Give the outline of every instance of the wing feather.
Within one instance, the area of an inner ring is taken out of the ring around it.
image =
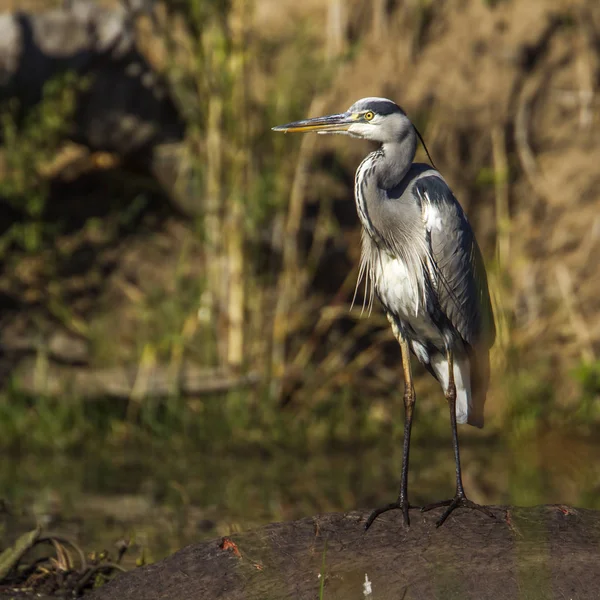
[[[492,346],[495,338],[495,327],[484,264],[481,253],[470,225],[462,208],[443,179],[438,176],[430,175],[419,179],[415,182],[414,189],[421,201],[423,221],[427,231],[431,264],[429,269],[432,285],[435,290],[440,308],[448,320],[459,333],[463,340],[473,347],[484,346],[487,350]]]

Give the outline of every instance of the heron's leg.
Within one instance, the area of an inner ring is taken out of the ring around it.
[[[416,399],[412,376],[410,357],[410,350],[407,342],[402,335],[393,319],[388,316],[395,336],[400,344],[401,350],[405,384],[404,393],[405,418],[403,444],[403,454],[400,489],[399,495],[396,501],[384,507],[374,510],[369,517],[365,525],[365,529],[368,529],[377,517],[381,514],[393,509],[401,509],[403,514],[405,525],[410,525],[409,513],[408,512],[411,506],[408,500],[408,480],[409,458],[410,440],[414,405]]]
[[[403,506],[405,523],[409,524],[408,511],[409,506],[407,489],[408,485],[409,455],[413,414],[416,397],[413,382],[409,347],[407,341],[401,338],[399,340],[401,348],[405,384],[404,393],[405,419],[403,441],[403,454],[400,491],[398,500]]]
[[[460,458],[456,416],[456,388],[454,376],[453,359],[453,355],[451,351],[447,351],[447,357],[449,376],[449,383],[448,388],[445,394],[448,404],[450,412],[450,420],[452,433],[456,475],[456,495],[464,496]]]
[[[448,507],[444,513],[436,523],[436,527],[441,526],[452,512],[459,507],[469,508],[481,511],[492,518],[496,517],[486,508],[473,502],[467,498],[463,487],[459,448],[456,415],[456,389],[454,377],[453,360],[453,356],[452,351],[447,351],[447,359],[449,371],[449,380],[448,389],[444,392],[449,405],[456,473],[456,493],[453,499],[430,504],[422,508],[421,511],[426,511],[443,506]]]

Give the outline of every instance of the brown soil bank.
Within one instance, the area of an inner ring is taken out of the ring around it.
[[[360,513],[322,515],[293,522],[273,524],[258,530],[187,547],[165,560],[120,576],[89,596],[94,600],[165,600],[221,598],[229,600],[313,600],[321,597],[328,600],[376,599],[380,600],[413,599],[474,600],[565,599],[580,600],[597,598],[600,578],[598,540],[600,525],[597,512],[553,506],[543,506],[527,509],[494,508],[499,519],[493,520],[474,512],[456,512],[440,530],[434,527],[436,515],[414,511],[410,530],[403,528],[401,514],[388,514],[365,533],[361,524],[366,516]]]

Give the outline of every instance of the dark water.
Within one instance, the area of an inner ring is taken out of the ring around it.
[[[200,447],[163,438],[122,443],[118,449],[96,437],[76,452],[49,450],[42,453],[24,449],[3,462],[0,471],[0,494],[7,507],[1,517],[6,541],[39,522],[49,531],[68,536],[87,550],[114,550],[115,541],[125,538],[134,542],[125,564],[143,555],[146,560],[156,560],[187,544],[276,521],[295,519],[323,512],[373,508],[395,499],[401,462],[401,438],[395,431],[390,438],[367,444],[338,443],[320,444],[318,448],[277,445],[261,448],[237,440],[230,450],[221,445]],[[519,438],[464,428],[461,432],[465,489],[472,499],[483,503],[531,505],[541,503],[566,503],[595,508],[600,504],[596,492],[600,483],[599,446],[593,438],[584,440],[537,430]],[[421,504],[449,497],[453,491],[453,460],[449,434],[434,436],[416,426],[411,458],[410,487],[411,502]]]

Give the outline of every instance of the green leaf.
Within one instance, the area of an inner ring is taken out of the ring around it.
[[[6,549],[0,555],[0,583],[4,579],[19,562],[26,552],[35,544],[39,537],[42,529],[38,527],[38,528],[22,535],[18,538],[13,546]]]

